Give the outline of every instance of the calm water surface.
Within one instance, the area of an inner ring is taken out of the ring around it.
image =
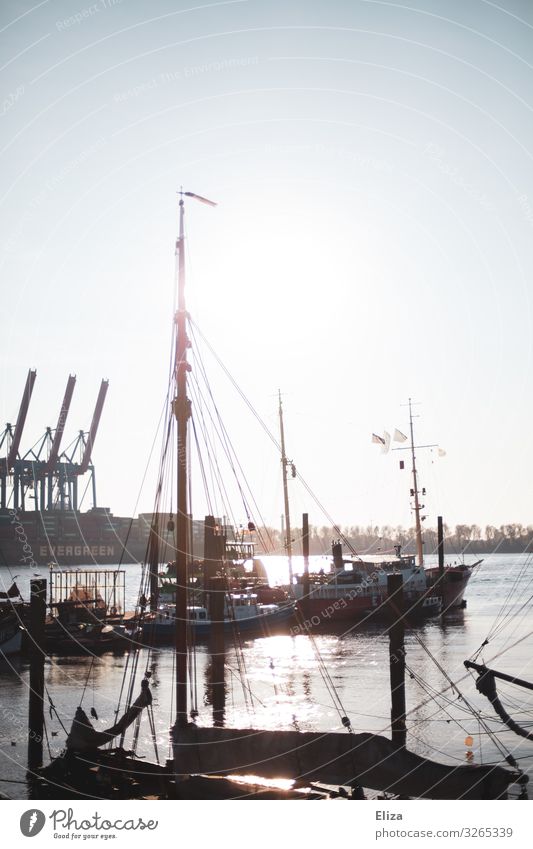
[[[467,589],[468,608],[424,624],[406,634],[406,660],[413,677],[407,676],[408,746],[417,753],[446,763],[467,763],[465,736],[473,736],[472,750],[475,763],[501,762],[500,752],[484,726],[449,688],[443,697],[434,697],[448,686],[447,676],[457,683],[461,693],[488,724],[506,752],[510,750],[533,779],[533,743],[513,735],[495,718],[490,704],[475,689],[473,678],[466,673],[463,664],[491,634],[482,658],[499,670],[533,681],[533,561],[526,555],[489,555],[475,572]],[[309,730],[341,730],[342,710],[349,716],[354,730],[389,733],[390,709],[388,658],[388,640],[382,627],[375,626],[334,635],[321,634],[312,640],[306,635],[245,639],[239,648],[228,646],[226,656],[226,725],[230,727],[254,727]],[[87,712],[94,706],[100,719],[94,724],[102,729],[111,725],[123,677],[131,662],[127,653],[116,655],[110,653],[96,659],[73,657],[53,657],[46,665],[45,684],[64,725],[68,728],[85,687],[83,706]],[[0,790],[13,798],[26,797],[25,778],[28,665],[15,660],[12,665],[0,665]],[[173,715],[172,701],[173,653],[169,647],[141,653],[139,669],[151,668],[159,756],[163,761],[169,754],[168,731]],[[196,685],[191,688],[191,701],[199,710],[198,724],[212,724],[210,697],[210,661],[207,646],[199,645],[195,653]],[[502,682],[498,688],[505,706],[520,723],[533,725],[533,693]],[[46,716],[51,755],[60,753],[66,736],[56,716]],[[133,608],[139,586],[140,566],[126,568],[127,608]],[[139,752],[152,760],[155,753],[145,718],[141,726]],[[19,569],[17,582],[26,599],[33,570]],[[282,579],[285,565],[279,557],[268,562],[272,580]],[[9,570],[0,567],[0,589],[5,589],[11,583]],[[343,708],[337,711],[329,693],[333,687]]]

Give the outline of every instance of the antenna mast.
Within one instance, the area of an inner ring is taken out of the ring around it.
[[[287,459],[286,454],[282,403],[280,390],[278,390],[279,402],[280,435],[281,447],[281,457],[283,480],[284,503],[285,521],[285,546],[288,558],[289,580],[292,593],[293,585],[292,548],[292,539],[288,490],[287,467],[292,462]]]
[[[422,567],[424,563],[423,550],[423,544],[421,522],[420,512],[421,508],[419,499],[418,482],[415,451],[412,406],[411,398],[409,398],[409,409],[410,431],[412,464],[413,486],[416,536],[417,554],[418,565]]]

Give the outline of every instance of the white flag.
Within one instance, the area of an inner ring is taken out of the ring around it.
[[[438,455],[439,457],[443,457],[446,456],[446,451],[440,448],[438,448]]]
[[[393,439],[393,441],[398,442],[403,442],[407,441],[408,437],[397,429],[395,429]]]
[[[385,445],[385,439],[384,439],[374,433],[372,435],[372,441],[373,443],[377,443],[381,445]]]
[[[391,437],[389,433],[386,431],[384,431],[384,435],[383,444],[381,449],[381,453],[387,453],[389,450],[391,441]]]

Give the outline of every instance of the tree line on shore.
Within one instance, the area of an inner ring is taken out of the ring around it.
[[[444,524],[445,553],[449,555],[467,552],[472,554],[497,552],[502,553],[517,553],[533,550],[533,525],[525,526],[519,523],[498,526],[489,525],[483,526],[462,524],[451,527]],[[341,526],[342,537],[359,554],[394,554],[394,546],[401,545],[403,554],[414,554],[416,549],[414,528],[405,528],[401,526],[354,526]],[[339,530],[326,526],[310,526],[309,533],[310,554],[330,554],[332,541],[339,538]],[[286,543],[279,529],[268,528],[259,541],[258,552],[263,548],[283,553]],[[423,527],[424,551],[429,555],[437,552],[437,528]],[[292,533],[294,554],[301,554],[301,529],[295,528]]]

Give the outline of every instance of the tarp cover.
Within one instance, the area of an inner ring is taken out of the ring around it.
[[[78,707],[66,742],[67,750],[82,751],[97,748],[108,743],[123,732],[128,726],[132,724],[143,709],[152,703],[152,697],[147,680],[143,679],[141,686],[141,694],[114,726],[103,731],[97,731],[88,718],[81,706]]]

